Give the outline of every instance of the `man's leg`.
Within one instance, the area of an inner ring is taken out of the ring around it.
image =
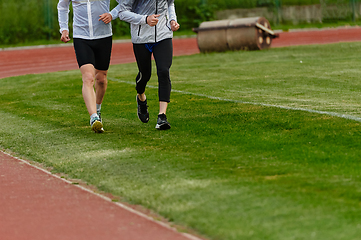
[[[94,83],[96,72],[94,66],[91,64],[86,64],[80,67],[80,68],[82,75],[83,84],[82,89],[83,98],[90,116],[90,123],[93,131],[97,133],[101,133],[104,132],[103,126],[99,117],[97,113],[96,106],[96,94],[94,90]]]
[[[94,90],[95,70],[94,66],[91,64],[86,64],[82,66],[81,65],[80,70],[82,74],[82,79],[83,83],[82,90],[83,98],[90,116],[95,113],[96,113],[96,95]]]
[[[96,104],[101,104],[103,101],[104,97],[107,87],[107,72],[109,71],[95,70],[95,77],[96,81],[95,84]]]
[[[100,121],[102,121],[101,116],[101,105],[103,101],[104,97],[107,87],[107,70],[96,70],[95,78],[96,78],[95,86],[96,102],[96,110],[98,115],[100,119]]]

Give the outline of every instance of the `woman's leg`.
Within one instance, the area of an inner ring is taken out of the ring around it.
[[[157,68],[157,72],[159,85],[158,89],[159,101],[159,114],[166,114],[167,107],[170,100],[171,86],[170,73],[170,68],[172,64],[173,52],[173,47],[171,39],[166,39],[159,43],[154,49],[154,57],[156,62]]]
[[[152,54],[145,46],[145,44],[133,44],[133,49],[135,57],[137,62],[138,70],[138,74],[136,78],[136,88],[137,92],[140,97],[144,97],[144,94],[146,86],[151,77],[152,70],[151,59],[151,54]]]
[[[136,87],[137,95],[136,99],[137,103],[137,111],[138,117],[143,123],[147,123],[149,120],[149,115],[147,101],[145,93],[145,89],[147,84],[151,77],[151,53],[145,46],[145,44],[133,44],[133,48],[138,67],[139,72],[136,78]]]
[[[161,130],[166,130],[172,128],[168,121],[166,115],[167,108],[170,101],[171,86],[170,73],[169,75],[170,68],[172,64],[173,51],[172,40],[170,39],[166,39],[161,42],[156,46],[155,46],[153,51],[155,60],[156,61],[158,80],[159,109],[159,113],[156,126],[156,129]]]

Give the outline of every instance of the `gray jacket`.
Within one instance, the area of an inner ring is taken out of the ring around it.
[[[155,43],[163,40],[169,38],[173,38],[173,32],[170,26],[170,21],[173,20],[177,21],[174,4],[174,0],[117,0],[120,6],[119,9],[119,19],[131,23],[131,34],[133,43]],[[160,14],[159,21],[157,25],[153,27],[149,26],[146,22],[146,17],[153,14]]]

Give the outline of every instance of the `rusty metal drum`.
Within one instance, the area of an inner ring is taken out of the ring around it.
[[[201,23],[198,29],[199,30],[194,29],[198,34],[197,33],[197,38],[198,46],[201,52],[205,52],[214,51],[220,52],[228,50],[227,37],[227,30],[229,22],[229,21],[221,20],[223,21],[215,21],[205,22]]]
[[[256,17],[252,18],[245,18],[230,20],[225,20],[204,22],[200,24],[199,28],[193,29],[193,31],[197,32],[197,38],[198,46],[201,52],[220,52],[230,50],[260,50],[269,48],[271,45],[273,37],[274,38],[279,36],[272,31],[268,20],[263,17]]]

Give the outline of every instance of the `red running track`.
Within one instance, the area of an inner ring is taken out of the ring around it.
[[[50,239],[83,240],[115,239],[128,240],[177,240],[200,239],[192,236],[183,234],[152,220],[148,217],[138,213],[123,205],[114,203],[79,187],[54,176],[30,165],[26,162],[12,157],[0,151],[0,239],[9,240],[45,240]],[[0,78],[29,74],[43,73],[57,71],[77,69],[74,51],[71,45],[65,45],[60,46],[0,51]],[[274,39],[271,47],[281,47],[299,45],[337,43],[339,42],[361,41],[361,28],[342,28],[323,30],[280,32],[280,38]],[[122,42],[114,43],[111,64],[116,64],[134,62],[131,42]],[[183,39],[174,39],[174,56],[195,54],[199,53],[196,38],[185,38]]]
[[[45,47],[26,49],[21,49],[0,51],[0,78],[29,74],[33,74],[51,72],[78,69],[73,48],[71,44],[62,44],[59,46]],[[273,40],[271,47],[282,47],[299,45],[320,44],[343,42],[361,41],[361,27],[350,27],[348,28],[338,28],[330,29],[281,32],[280,37]],[[135,62],[132,49],[132,44],[128,41],[114,42],[112,55],[111,64],[117,64]],[[175,56],[197,54],[199,51],[196,38],[178,38],[173,40]]]
[[[0,152],[0,240],[104,240],[181,240],[200,239],[189,235],[183,234],[152,220],[145,216],[134,212],[131,208],[125,207],[101,197],[43,171],[22,161]]]
[[[78,67],[75,56],[74,50],[71,44],[60,44],[62,45],[31,48],[27,49],[19,48],[11,50],[0,51],[0,78],[30,74],[34,74],[51,72],[78,69]],[[123,41],[119,42],[115,41],[112,52],[111,65],[134,62],[135,60],[133,50],[132,43],[128,41]],[[175,56],[199,53],[196,38],[180,38],[178,39],[174,39],[173,43],[174,47],[174,54]]]
[[[354,42],[361,41],[361,27],[344,27],[342,28],[323,29],[305,30],[296,30],[288,32],[284,32],[280,33],[280,38],[275,39],[272,44],[272,47],[281,47],[301,45],[322,44],[326,44],[342,42]]]

